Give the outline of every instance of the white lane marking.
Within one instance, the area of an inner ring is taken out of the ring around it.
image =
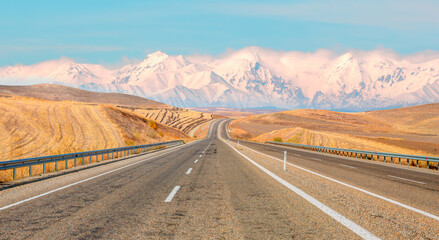
[[[299,157],[301,157],[301,155],[299,154],[292,154]]]
[[[196,163],[198,162],[198,159],[197,159],[193,162]]]
[[[200,159],[202,156],[203,155],[199,155]]]
[[[133,163],[127,165],[116,169],[111,170],[107,172],[103,173],[97,175],[77,182],[69,184],[41,194],[31,197],[27,199],[23,200],[1,207],[0,206],[0,211],[3,210],[7,209],[14,206],[36,199],[41,197],[70,187],[81,183],[86,182],[99,177],[115,172],[134,165],[165,155],[176,151],[180,149],[182,147],[178,147],[180,148],[162,154]]]
[[[312,157],[314,158],[312,158],[313,160],[322,161],[322,159],[316,158]]]
[[[205,152],[206,151],[201,152],[204,154]]]
[[[174,188],[165,200],[164,202],[171,202],[174,197],[180,188],[180,186],[175,186]]]
[[[407,205],[391,199],[371,192],[358,187],[353,186],[343,182],[326,176],[307,169],[294,164],[290,163],[287,162],[287,164],[294,167],[315,175],[350,188],[357,190],[380,199],[410,210],[439,221],[439,216],[434,215],[416,208]],[[274,157],[257,151],[247,147],[246,148],[259,154],[263,155],[281,162],[283,162],[283,160]]]
[[[187,175],[191,173],[192,169],[193,168],[189,168],[186,173]]]
[[[422,184],[426,184],[426,183],[418,181],[413,180],[400,177],[389,175],[387,176],[398,179],[412,182]]]
[[[348,219],[342,215],[320,202],[300,189],[291,184],[260,165],[245,155],[240,152],[228,143],[224,141],[227,144],[234,150],[253,164],[267,174],[276,180],[283,185],[291,190],[328,215],[349,229],[356,234],[364,239],[380,239],[374,235],[354,222]]]
[[[355,167],[343,164],[339,164],[339,165],[350,168],[355,169],[357,168]]]

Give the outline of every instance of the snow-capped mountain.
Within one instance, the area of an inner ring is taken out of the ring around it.
[[[179,107],[207,107],[216,106],[246,108],[270,107],[291,109],[298,108],[314,108],[358,111],[396,107],[435,102],[439,102],[439,56],[424,58],[409,56],[403,57],[381,50],[367,52],[353,51],[338,55],[326,50],[321,50],[314,53],[290,52],[279,52],[256,47],[248,47],[216,58],[191,56],[170,56],[160,51],[150,54],[140,63],[125,66],[117,70],[109,70],[99,65],[77,63],[72,60],[64,58],[28,66],[18,65],[0,68],[0,84],[11,84],[57,83],[93,91],[108,92],[119,92],[137,95]]]

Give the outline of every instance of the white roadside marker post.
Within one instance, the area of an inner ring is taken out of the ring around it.
[[[283,171],[286,171],[286,165],[287,151],[284,151],[284,158]]]

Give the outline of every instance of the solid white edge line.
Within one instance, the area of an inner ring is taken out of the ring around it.
[[[171,192],[165,200],[164,202],[171,202],[174,197],[180,188],[180,186],[176,185],[178,186],[175,186]]]
[[[199,155],[200,159],[202,156],[203,155]]]
[[[0,206],[0,211],[3,210],[7,209],[14,206],[36,199],[41,197],[70,187],[99,177],[115,172],[134,165],[165,155],[176,151],[180,149],[182,147],[179,147],[179,148],[159,155],[142,160],[127,165],[107,172],[105,172],[89,178],[73,183],[55,189],[35,196],[17,202],[1,207]],[[183,145],[183,147],[185,146],[189,146],[187,145]]]
[[[350,168],[355,169],[357,168],[355,167],[343,164],[339,164],[339,165]]]
[[[398,179],[412,182],[422,184],[427,184],[423,182],[422,182],[409,179],[395,176],[391,175],[387,175],[390,177]]]
[[[322,159],[316,158],[312,157],[314,158],[312,158],[313,160],[322,161]]]
[[[311,196],[291,184],[257,163],[242,153],[240,152],[227,142],[223,141],[239,154],[267,174],[276,180],[280,183],[294,192],[303,198],[310,203],[318,208],[326,214],[340,223],[356,234],[364,239],[380,239],[368,231],[352,221],[348,219],[342,215],[328,207]]]
[[[197,159],[193,162],[196,163],[198,162],[198,159]]]
[[[380,199],[410,210],[439,221],[439,216],[434,215],[416,208],[407,205],[391,199],[371,192],[358,187],[353,186],[335,179],[326,176],[307,169],[294,164],[290,163],[287,162],[287,164],[294,167],[315,175],[326,179],[331,181],[342,185],[362,192]],[[257,151],[250,148],[243,146],[246,148],[257,153],[271,158],[278,161],[283,162],[283,160],[274,157]]]
[[[189,168],[186,173],[187,175],[191,173],[192,169],[193,168]]]

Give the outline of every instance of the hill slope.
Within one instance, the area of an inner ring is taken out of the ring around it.
[[[93,104],[105,104],[117,106],[125,109],[130,112],[137,113],[145,117],[174,128],[186,133],[186,134],[198,125],[202,124],[216,117],[210,113],[197,112],[180,108],[176,108],[165,104],[140,97],[132,95],[117,93],[105,93],[93,92],[60,85],[50,84],[39,84],[28,86],[10,86],[0,85],[0,95],[11,96],[24,96],[39,99],[59,101],[71,101],[88,103]]]
[[[232,136],[261,142],[270,141],[279,136],[284,141],[305,144],[358,149],[425,155],[439,155],[439,103],[404,108],[357,113],[344,113],[322,110],[310,110],[306,109],[251,116],[232,122]]]
[[[0,160],[4,160],[66,153],[143,144],[179,139],[191,139],[186,134],[160,123],[150,124],[150,120],[136,114],[117,107],[105,105],[92,105],[84,103],[73,102],[40,100],[16,96],[14,97],[0,97],[0,130],[1,134],[0,141]]]
[[[126,94],[116,93],[104,93],[94,92],[53,84],[37,84],[39,85],[21,86],[16,86],[0,85],[0,94],[12,95],[36,98],[41,99],[59,101],[71,101],[91,103],[117,105],[126,106],[149,107],[170,107],[165,104],[140,97]]]

